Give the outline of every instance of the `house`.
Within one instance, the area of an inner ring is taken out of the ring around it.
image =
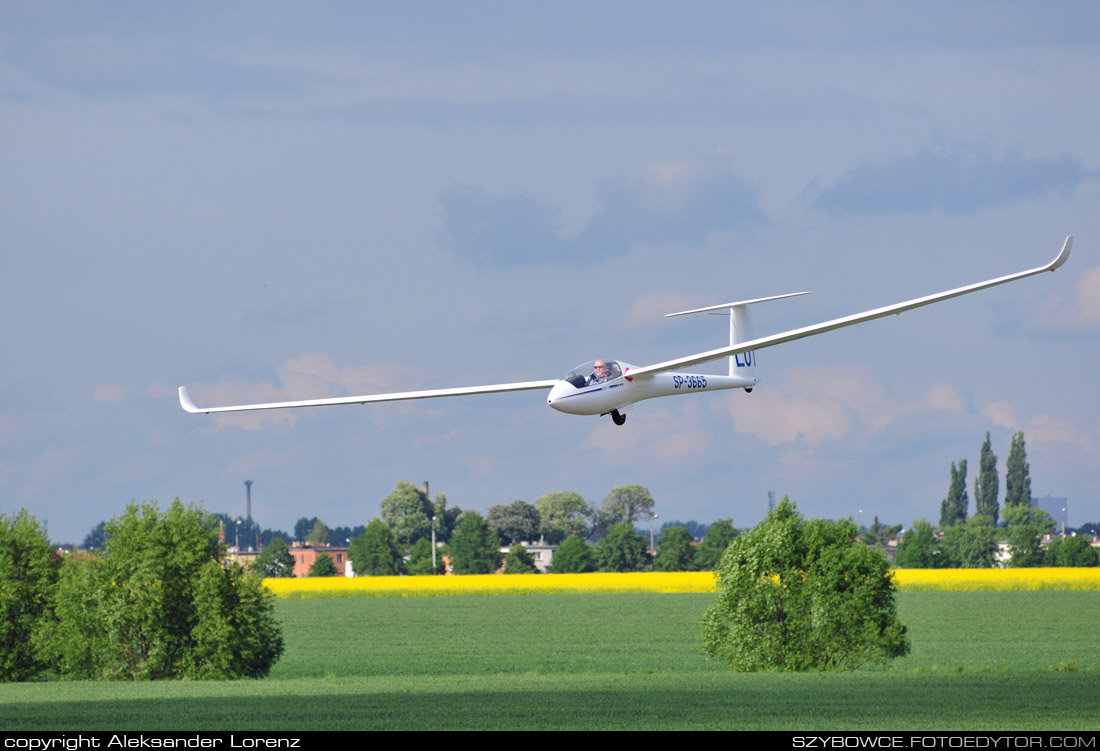
[[[294,560],[293,576],[301,578],[308,577],[311,568],[315,560],[322,555],[327,555],[331,558],[339,576],[352,576],[348,564],[348,548],[327,546],[314,547],[308,544],[294,542],[289,551]]]

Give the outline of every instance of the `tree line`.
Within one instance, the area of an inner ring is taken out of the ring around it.
[[[104,523],[105,544],[94,554],[59,555],[50,543],[43,527],[25,509],[10,518],[0,513],[0,681],[43,679],[106,679],[125,680],[263,677],[283,651],[282,631],[274,615],[272,595],[257,576],[247,574],[239,564],[226,562],[226,547],[219,538],[218,519],[197,507],[183,505],[178,499],[163,511],[154,504],[130,504],[122,515]]]
[[[1091,547],[1085,535],[1052,538],[1047,545],[1042,545],[1044,537],[1055,532],[1055,522],[1048,513],[1033,504],[1029,466],[1023,431],[1012,434],[1006,465],[1004,505],[999,503],[999,478],[990,435],[988,431],[980,450],[978,474],[973,483],[974,513],[970,514],[966,478],[968,466],[965,458],[951,463],[947,496],[942,500],[938,530],[926,520],[915,521],[899,542],[895,562],[898,568],[986,568],[998,565],[997,555],[1002,541],[1008,542],[1008,567],[1063,566],[1100,566],[1100,551]]]

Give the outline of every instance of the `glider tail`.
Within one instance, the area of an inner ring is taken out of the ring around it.
[[[697,313],[704,313],[712,315],[728,315],[730,319],[730,347],[752,340],[750,317],[748,307],[753,304],[807,294],[810,292],[799,292],[729,303],[667,314],[668,317]],[[735,354],[729,357],[729,375],[756,380],[756,353],[752,350]]]

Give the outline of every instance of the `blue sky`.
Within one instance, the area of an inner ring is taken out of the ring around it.
[[[0,8],[0,510],[31,509],[59,540],[76,541],[132,499],[203,501],[210,509],[242,513],[245,479],[253,479],[254,518],[285,530],[302,514],[336,525],[366,523],[398,480],[428,481],[454,505],[473,510],[568,489],[597,504],[614,485],[648,485],[662,519],[760,521],[771,489],[813,516],[936,520],[953,460],[976,460],[986,430],[1003,467],[1012,431],[1025,431],[1034,493],[1068,497],[1071,524],[1100,519],[1100,401],[1093,397],[1100,358],[1099,147],[1097,140],[1100,12],[1091,3],[845,4],[619,3],[325,3],[144,4],[14,2]],[[606,356],[641,365],[720,346],[727,335],[719,318],[663,318],[664,312],[810,288],[816,294],[761,306],[754,326],[763,335],[1046,263],[1072,232],[1075,256],[1058,273],[759,353],[761,384],[754,392],[698,395],[639,404],[625,426],[552,412],[538,393],[222,417],[184,414],[174,390],[185,383],[200,405],[553,378],[582,361]]]

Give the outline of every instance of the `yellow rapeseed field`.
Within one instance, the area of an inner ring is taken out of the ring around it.
[[[389,577],[266,579],[265,583],[279,598],[356,597],[364,596],[401,597],[427,596],[636,592],[673,593],[711,593],[716,591],[716,581],[713,572],[644,572],[640,573],[616,573]],[[1028,569],[944,569],[940,570],[902,569],[893,571],[900,591],[995,591],[1052,589],[1065,590],[1100,590],[1100,568],[1032,568]]]

